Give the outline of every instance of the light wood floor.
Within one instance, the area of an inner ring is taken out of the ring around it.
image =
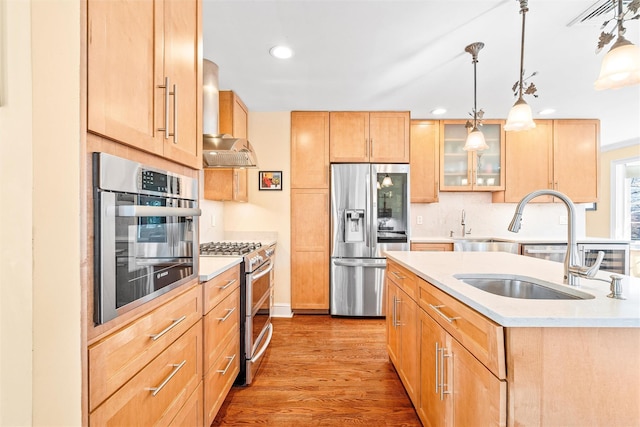
[[[232,387],[212,426],[254,425],[287,427],[364,425],[368,426],[421,426],[420,422],[410,401],[386,353],[384,319],[333,318],[329,316],[297,315],[290,319],[273,319],[274,332],[271,344],[265,355],[258,375],[249,387]]]

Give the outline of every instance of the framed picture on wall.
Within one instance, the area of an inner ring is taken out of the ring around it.
[[[282,171],[259,171],[259,190],[282,190]]]

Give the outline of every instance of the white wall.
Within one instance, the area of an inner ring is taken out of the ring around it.
[[[81,413],[80,206],[79,176],[80,164],[80,2],[64,0],[38,1],[0,0],[0,89],[0,198],[2,205],[0,218],[0,425],[13,426],[43,425],[72,426],[82,424]]]

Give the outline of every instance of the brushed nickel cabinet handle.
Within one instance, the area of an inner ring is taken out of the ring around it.
[[[176,144],[178,143],[178,96],[177,85],[173,83],[173,91],[169,94],[173,96],[173,133],[169,133],[170,136],[173,136],[173,143]]]
[[[430,306],[437,314],[443,318],[449,323],[454,323],[452,322],[461,318],[462,317],[449,317],[439,309],[445,307],[445,305],[439,305],[435,306],[431,304],[429,304],[429,308]]]
[[[236,309],[236,307],[234,307],[230,309],[227,309],[227,313],[224,317],[220,318],[216,318],[221,322],[223,322],[227,320]]]
[[[186,363],[186,360],[184,360],[179,364],[173,364],[169,365],[174,368],[170,374],[165,378],[159,386],[155,387],[147,388],[147,390],[152,391],[152,396],[156,396],[162,389],[177,373]]]
[[[225,368],[222,370],[216,370],[216,372],[221,374],[224,375],[226,374],[228,370],[231,366],[236,356],[235,354],[231,356],[227,356],[226,359],[229,359],[229,361]]]
[[[156,129],[165,133],[164,138],[168,139],[170,135],[169,132],[169,77],[165,77],[164,85],[159,85],[158,88],[166,89],[165,90],[164,103],[165,107],[164,116],[164,123],[163,127]]]
[[[186,314],[178,319],[174,320],[171,325],[170,325],[159,333],[150,336],[150,338],[154,341],[155,341],[161,337],[175,327],[180,323],[186,319]]]
[[[233,284],[238,280],[235,279],[231,279],[233,280],[229,280],[226,284],[222,286],[218,286],[218,287],[220,290],[224,290],[231,286]]]
[[[406,278],[405,276],[401,275],[397,272],[395,271],[390,272],[397,278],[402,280]]]
[[[435,393],[438,394],[439,390],[439,355],[440,351],[438,343],[436,341],[435,346]]]

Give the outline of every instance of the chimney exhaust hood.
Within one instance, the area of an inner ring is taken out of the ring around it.
[[[219,99],[218,66],[213,62],[204,58],[203,63],[203,168],[240,168],[257,167],[257,161],[255,153],[248,140],[241,138],[236,138],[227,134],[219,134],[218,124],[219,118]]]
[[[206,134],[203,137],[203,166],[206,168],[240,168],[257,167],[257,161],[254,150],[248,140],[240,138],[235,138],[227,134],[216,135]]]

